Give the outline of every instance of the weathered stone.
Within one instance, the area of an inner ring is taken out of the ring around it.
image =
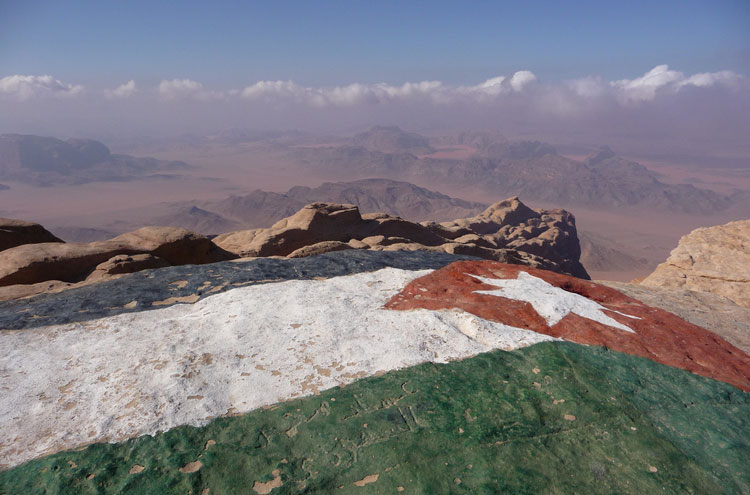
[[[122,235],[110,240],[90,243],[43,243],[22,245],[0,252],[0,286],[19,284],[34,284],[50,280],[57,280],[65,282],[77,282],[83,280],[100,264],[118,255],[152,254],[173,265],[192,264],[202,264],[231,259],[237,256],[219,248],[207,238],[180,228],[166,227],[147,227]]]
[[[42,226],[36,223],[19,220],[0,218],[0,251],[2,251],[19,245],[52,242],[64,242],[42,227]]]
[[[469,254],[487,259],[523,263],[584,278],[589,276],[579,261],[580,251],[574,217],[564,210],[536,211],[526,207],[516,197],[493,205],[476,217],[438,224],[430,222],[415,223],[383,213],[360,214],[357,206],[322,203],[313,203],[268,229],[256,229],[225,234],[213,239],[220,247],[243,257],[304,255],[318,253],[319,249],[305,250],[301,248],[323,242],[358,243],[349,245],[358,249],[393,250],[422,250]]]
[[[294,251],[287,256],[289,258],[297,258],[322,254],[328,252],[340,251],[345,250],[352,249],[354,248],[347,243],[339,241],[323,241],[315,244],[304,246]]]
[[[615,289],[650,306],[654,306],[674,314],[692,323],[715,333],[746,352],[750,353],[750,308],[740,306],[724,296],[703,292],[680,289],[671,289],[648,287],[641,284],[604,281],[597,282]]]
[[[136,255],[118,255],[98,265],[90,275],[85,279],[88,281],[102,280],[111,276],[137,272],[142,270],[160,268],[170,266],[168,262],[158,257],[148,254],[138,254]]]
[[[672,289],[685,289],[712,293],[724,296],[745,307],[750,307],[750,220],[729,222],[724,225],[697,229],[680,239],[678,245],[671,253],[666,262],[658,266],[655,271],[640,283],[645,286]]]

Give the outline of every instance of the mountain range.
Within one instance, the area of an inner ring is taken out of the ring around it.
[[[43,186],[52,186],[64,184],[74,184],[98,181],[124,181],[143,178],[149,175],[165,173],[172,174],[192,168],[182,161],[165,161],[152,158],[142,158],[119,154],[112,154],[107,146],[98,141],[87,139],[70,139],[65,141],[50,137],[14,134],[1,134],[0,139],[0,180],[15,181]]]

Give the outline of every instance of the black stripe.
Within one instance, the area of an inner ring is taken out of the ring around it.
[[[117,279],[67,290],[54,294],[44,294],[22,300],[0,302],[0,330],[17,330],[90,320],[130,312],[162,308],[166,305],[153,306],[154,302],[163,301],[169,298],[196,295],[200,298],[242,286],[271,282],[298,279],[327,278],[391,267],[408,270],[437,269],[459,260],[476,259],[472,257],[420,251],[387,251],[349,250],[296,259],[277,259],[265,258],[236,262],[225,262],[203,265],[189,265],[142,271]],[[185,280],[184,287],[169,284]],[[133,301],[138,302],[134,308],[124,308]]]

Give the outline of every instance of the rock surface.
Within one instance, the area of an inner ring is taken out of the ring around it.
[[[599,493],[674,491],[743,493],[750,485],[746,464],[750,395],[735,387],[748,388],[750,357],[709,332],[593,282],[525,267],[422,251],[394,252],[353,249],[300,258],[264,258],[147,270],[59,293],[0,303],[0,330],[0,347],[5,389],[0,413],[0,492],[26,493],[99,491],[223,493],[277,491],[376,491],[450,492],[457,486],[469,490]],[[733,385],[689,373],[685,369],[727,381]],[[600,462],[616,454],[617,465]]]
[[[590,282],[546,271],[487,261],[467,261],[455,263],[412,282],[399,294],[393,297],[385,307],[391,309],[409,310],[419,308],[435,310],[457,308],[485,319],[516,327],[522,327],[555,337],[583,344],[605,346],[611,349],[637,355],[729,383],[750,392],[750,355],[714,334],[665,311],[650,307],[613,289]]]
[[[641,284],[648,287],[675,289],[684,289],[712,293],[727,297],[739,305],[750,308],[750,220],[741,220],[718,226],[697,229],[680,239],[678,245],[671,253],[667,261],[658,266],[655,271],[643,280]]]
[[[86,278],[86,281],[94,281],[109,278],[114,275],[133,273],[141,270],[167,267],[171,265],[167,261],[151,254],[138,254],[136,255],[118,255],[111,258],[105,262],[97,265],[93,272]]]
[[[180,428],[126,442],[99,444],[42,458],[0,473],[0,488],[9,493],[184,493],[205,494],[276,493],[544,493],[560,494],[667,493],[746,494],[750,488],[750,474],[747,469],[749,395],[728,385],[632,356],[577,344],[547,342],[510,352],[497,351],[447,364],[428,363],[364,379],[305,398],[288,401],[243,415],[221,418],[199,428]]]
[[[710,293],[678,289],[670,289],[647,287],[639,284],[605,281],[597,282],[615,289],[650,306],[657,307],[674,314],[696,325],[707,329],[725,339],[732,344],[750,354],[750,308],[742,307],[725,297]]]
[[[0,218],[0,252],[19,245],[50,242],[64,242],[42,227],[42,226],[36,223],[19,220]]]
[[[579,260],[580,250],[573,215],[563,210],[543,211],[532,210],[514,197],[491,206],[478,216],[439,224],[432,222],[415,223],[382,213],[361,214],[356,206],[325,203],[313,203],[268,228],[227,233],[216,237],[213,241],[221,248],[243,257],[270,256],[300,256],[347,248],[381,250],[422,250],[464,254],[489,259],[538,267],[584,278],[589,277]]]
[[[195,301],[239,287],[272,282],[326,278],[377,270],[389,267],[408,270],[436,269],[458,260],[475,259],[468,256],[420,251],[406,252],[394,252],[357,250],[326,253],[318,256],[292,259],[282,258],[264,258],[228,261],[198,266],[194,265],[173,266],[156,270],[147,270],[127,275],[121,279],[107,280],[94,284],[72,286],[61,282],[45,282],[39,285],[68,285],[67,290],[40,294],[21,300],[0,300],[0,331],[30,329],[51,325],[64,324],[159,308],[185,301]],[[7,289],[33,287],[29,286],[0,287],[0,294]]]
[[[748,389],[750,357],[710,332],[595,283],[532,268],[425,251],[394,252],[350,249],[302,258],[263,258],[171,267],[116,275],[121,278],[0,304],[0,364],[5,385],[0,418],[0,491],[11,493],[71,492],[214,493],[309,491],[397,492],[399,487],[420,493],[456,491],[596,493],[649,492],[744,493],[750,485],[745,453],[750,447],[750,395],[736,387]],[[600,461],[616,455],[617,465]]]
[[[8,249],[0,253],[0,287],[18,284],[36,284],[50,280],[66,282],[77,282],[86,278],[102,263],[118,255],[150,254],[173,265],[209,263],[233,258],[234,256],[220,249],[207,238],[184,229],[169,227],[145,227],[134,232],[121,235],[110,240],[90,243],[51,243],[27,244]],[[138,265],[130,264],[132,269]]]

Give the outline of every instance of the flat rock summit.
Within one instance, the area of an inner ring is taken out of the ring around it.
[[[686,300],[674,288],[591,282],[581,262],[574,216],[565,210],[534,210],[512,197],[475,216],[447,222],[411,222],[388,214],[363,214],[353,205],[314,202],[270,227],[225,233],[211,239],[176,227],[148,227],[104,241],[65,244],[34,224],[6,221],[0,239],[16,239],[0,252],[0,377],[0,493],[191,493],[195,494],[362,493],[750,493],[750,345],[740,325],[705,317],[714,308],[745,310],[714,288]],[[733,234],[711,234],[713,253],[739,251]],[[697,267],[703,258],[690,251]]]

